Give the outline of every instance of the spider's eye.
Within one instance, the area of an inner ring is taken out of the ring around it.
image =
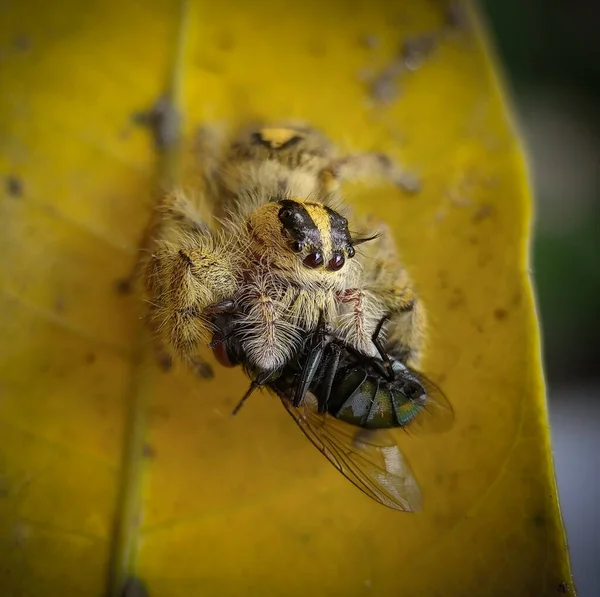
[[[347,249],[346,252],[348,258],[351,258],[355,256],[355,251],[354,247],[350,245]]]
[[[296,253],[300,253],[303,249],[305,244],[300,241],[293,241],[290,245],[291,250]]]
[[[328,263],[327,269],[331,270],[336,271],[342,268],[345,262],[344,256],[340,253],[335,253]]]
[[[288,220],[292,217],[293,213],[291,209],[287,208],[283,208],[285,209],[280,210],[279,215],[280,220]]]
[[[319,252],[314,252],[306,256],[303,261],[304,265],[310,268],[314,269],[320,267],[324,262],[322,254]]]

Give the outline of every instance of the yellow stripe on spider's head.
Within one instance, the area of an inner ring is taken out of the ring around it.
[[[312,202],[304,201],[303,205],[309,215],[320,233],[323,254],[326,261],[332,256],[331,224],[329,214],[323,205]]]

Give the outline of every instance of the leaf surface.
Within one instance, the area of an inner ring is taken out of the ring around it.
[[[428,1],[343,0],[190,2],[64,1],[58,5],[37,1],[0,7],[0,403],[0,586],[2,594],[82,596],[119,593],[126,578],[142,578],[152,597],[202,595],[555,595],[573,589],[552,467],[538,328],[528,266],[531,200],[520,144],[480,25],[472,12],[459,4]],[[353,488],[307,441],[272,395],[256,395],[235,420],[228,416],[247,383],[241,372],[217,369],[216,379],[202,382],[181,368],[167,374],[158,371],[141,324],[139,301],[116,292],[117,281],[129,272],[159,187],[160,158],[138,115],[169,90],[174,91],[188,139],[203,122],[232,126],[252,118],[304,118],[319,127],[347,151],[374,150],[389,153],[422,182],[413,196],[393,187],[347,186],[347,197],[360,213],[375,213],[389,222],[430,315],[430,346],[424,368],[448,395],[457,417],[450,433],[399,439],[425,495],[422,513],[406,515],[381,507]]]

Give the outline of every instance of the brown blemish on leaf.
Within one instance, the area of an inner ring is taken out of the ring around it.
[[[499,321],[502,321],[506,319],[508,315],[508,311],[506,309],[502,308],[498,308],[494,309],[493,314],[494,318]]]
[[[9,175],[6,180],[6,190],[9,195],[14,198],[18,198],[22,197],[23,193],[23,185],[21,179],[13,175]]]
[[[537,514],[537,515],[532,516],[531,520],[534,526],[538,528],[542,528],[546,526],[547,520],[545,516],[541,514]]]
[[[480,222],[492,216],[494,212],[494,207],[490,204],[483,204],[478,208],[473,216],[473,222],[476,223]]]
[[[402,45],[401,54],[405,68],[411,71],[416,70],[422,66],[427,58],[429,58],[437,45],[439,36],[435,33],[429,33],[406,39]]]
[[[218,37],[216,43],[217,48],[223,51],[228,52],[232,50],[235,46],[235,42],[234,38],[230,33],[226,32],[222,32]]]
[[[469,23],[468,16],[462,3],[458,1],[448,2],[444,10],[444,17],[447,28],[451,30],[465,31],[468,29]]]
[[[86,364],[91,364],[95,363],[96,359],[96,354],[92,352],[85,353],[84,360]]]
[[[146,443],[143,447],[142,452],[143,457],[152,460],[157,457],[156,456],[156,450],[151,445]]]
[[[380,39],[376,35],[368,34],[363,36],[361,40],[361,44],[368,49],[372,50],[378,48],[380,45]]]
[[[31,39],[26,35],[22,34],[17,36],[13,40],[13,48],[19,52],[28,52],[31,48]]]
[[[131,293],[132,289],[132,284],[130,278],[122,278],[116,281],[115,286],[116,291],[120,294],[126,295]]]
[[[181,117],[180,113],[168,97],[163,96],[158,98],[151,108],[145,111],[141,111],[134,114],[132,118],[134,123],[147,127],[151,130],[157,149],[162,151],[176,143],[179,137],[179,128]]]
[[[154,406],[149,409],[149,419],[155,421],[168,421],[171,417],[170,413],[168,409],[162,406]]]
[[[54,305],[54,309],[57,314],[62,314],[65,312],[66,302],[64,295],[60,294],[55,298]]]
[[[452,292],[452,298],[448,301],[447,305],[449,310],[455,310],[463,306],[466,302],[466,298],[464,292],[459,288],[454,288]]]
[[[475,246],[479,244],[479,239],[476,237],[472,235],[470,236],[469,236],[467,240],[468,240],[469,244]]]

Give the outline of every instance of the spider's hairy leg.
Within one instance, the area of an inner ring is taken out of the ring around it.
[[[213,375],[210,367],[199,354],[200,347],[210,339],[209,317],[203,312],[206,307],[235,295],[237,288],[235,273],[237,248],[234,241],[228,242],[212,233],[202,212],[205,206],[201,201],[190,199],[180,191],[169,195],[158,207],[162,217],[151,255],[146,256],[145,273],[145,287],[150,307],[148,321],[155,340],[160,363],[168,363],[168,355],[174,355],[191,365],[203,378]]]
[[[210,243],[206,241],[202,243],[186,243],[178,248],[168,245],[159,245],[158,249],[152,256],[148,265],[148,294],[151,305],[150,322],[160,352],[165,345],[171,352],[194,368],[203,378],[211,375],[210,367],[200,355],[200,348],[210,340],[211,332],[209,317],[204,312],[205,308],[235,295],[237,286],[231,261],[231,255],[216,243]]]
[[[386,225],[370,218],[361,223],[366,229],[377,230],[378,236],[373,240],[361,246],[361,261],[363,269],[356,288],[349,289],[341,299],[340,314],[340,327],[344,333],[346,341],[369,354],[373,351],[372,335],[382,317],[387,316],[381,339],[386,338],[383,344],[387,352],[412,366],[417,366],[424,342],[426,323],[425,311],[415,291],[413,282],[399,257],[392,233]]]
[[[321,181],[324,194],[330,194],[338,191],[343,181],[351,181],[355,180],[381,182],[390,182],[408,192],[417,192],[420,187],[418,179],[401,168],[387,155],[380,153],[359,153],[349,155],[335,160],[321,172]]]
[[[258,279],[248,284],[240,301],[245,307],[245,315],[238,320],[242,344],[248,359],[253,365],[263,371],[270,371],[285,366],[300,345],[302,338],[299,327],[290,319],[290,309],[294,301],[296,290],[290,287],[284,288],[270,285],[270,281],[263,279]]]

